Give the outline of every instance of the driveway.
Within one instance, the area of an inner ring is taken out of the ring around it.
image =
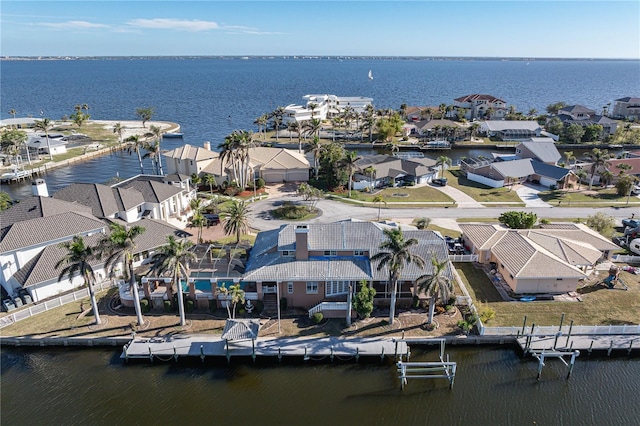
[[[516,191],[521,200],[526,203],[526,207],[546,207],[548,208],[553,207],[539,198],[538,193],[542,190],[546,190],[546,188],[529,184],[522,185],[518,185]]]
[[[483,208],[484,206],[465,193],[458,189],[449,185],[443,186],[435,185],[431,185],[431,187],[436,189],[452,198],[456,203],[458,208]]]

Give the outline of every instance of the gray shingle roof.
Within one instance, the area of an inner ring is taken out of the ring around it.
[[[536,157],[534,158],[545,163],[556,163],[561,157],[561,156],[553,142],[533,142],[528,141],[520,143],[520,145]]]
[[[13,224],[3,236],[0,242],[0,253],[6,252],[47,243],[51,241],[71,239],[70,238],[75,235],[101,230],[106,226],[105,223],[89,214],[77,212],[66,212],[60,214],[21,221]]]
[[[527,176],[534,174],[534,170],[530,160],[528,159],[523,159],[521,160],[506,161],[500,162],[496,162],[491,164],[491,168],[498,172],[502,177],[508,177],[519,178]]]
[[[22,200],[3,212],[0,212],[0,225],[4,231],[16,222],[49,216],[67,212],[71,212],[76,211],[91,214],[91,208],[62,200],[58,200],[53,198],[40,196],[32,196]]]
[[[53,194],[53,198],[72,202],[76,202],[91,208],[94,216],[104,218],[111,217],[119,211],[125,211],[144,203],[144,201],[141,193],[135,189],[117,188],[112,188],[106,185],[91,183],[74,183],[60,190]]]
[[[559,180],[563,178],[571,172],[571,170],[557,166],[552,165],[544,163],[537,161],[531,160],[531,164],[535,173],[539,175],[557,180]]]

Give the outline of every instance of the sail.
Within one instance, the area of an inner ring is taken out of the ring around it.
[[[368,77],[370,80],[374,80],[373,79],[372,71],[370,69],[368,73]]]

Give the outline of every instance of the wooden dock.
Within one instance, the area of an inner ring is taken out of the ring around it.
[[[636,334],[622,335],[574,335],[558,334],[556,335],[530,335],[517,338],[517,342],[525,353],[533,351],[552,350],[565,350],[569,351],[573,350],[586,351],[590,353],[595,350],[598,351],[606,351],[608,356],[614,351],[619,352],[623,350],[630,354],[633,349],[640,350],[640,335]]]
[[[208,357],[226,357],[229,362],[234,357],[270,357],[281,359],[285,357],[297,357],[305,360],[315,360],[328,359],[333,361],[335,357],[339,360],[358,359],[362,357],[390,357],[401,358],[408,355],[408,344],[400,339],[384,338],[343,338],[335,337],[313,338],[276,338],[235,341],[228,341],[212,335],[175,335],[171,336],[148,338],[135,338],[124,346],[121,358],[126,360],[133,359],[148,359],[152,361],[156,359],[164,361],[177,360],[182,357],[190,357],[204,359]]]

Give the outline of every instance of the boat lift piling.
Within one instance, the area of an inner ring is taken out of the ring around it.
[[[567,379],[569,379],[573,369],[575,362],[576,357],[580,355],[580,351],[576,350],[574,351],[558,351],[554,350],[550,351],[543,350],[541,351],[532,351],[532,356],[538,360],[539,362],[537,370],[537,380],[540,380],[542,370],[545,365],[545,358],[556,358],[565,364],[568,368]],[[570,360],[568,363],[564,358],[566,356],[571,356]]]
[[[401,360],[397,362],[397,371],[399,374],[401,389],[408,383],[408,379],[422,379],[443,378],[449,380],[449,389],[453,388],[457,367],[457,363],[449,361],[449,355],[444,353],[446,339],[426,339],[419,341],[412,341],[421,343],[430,342],[439,342],[440,346],[439,361],[431,362],[410,362]]]

